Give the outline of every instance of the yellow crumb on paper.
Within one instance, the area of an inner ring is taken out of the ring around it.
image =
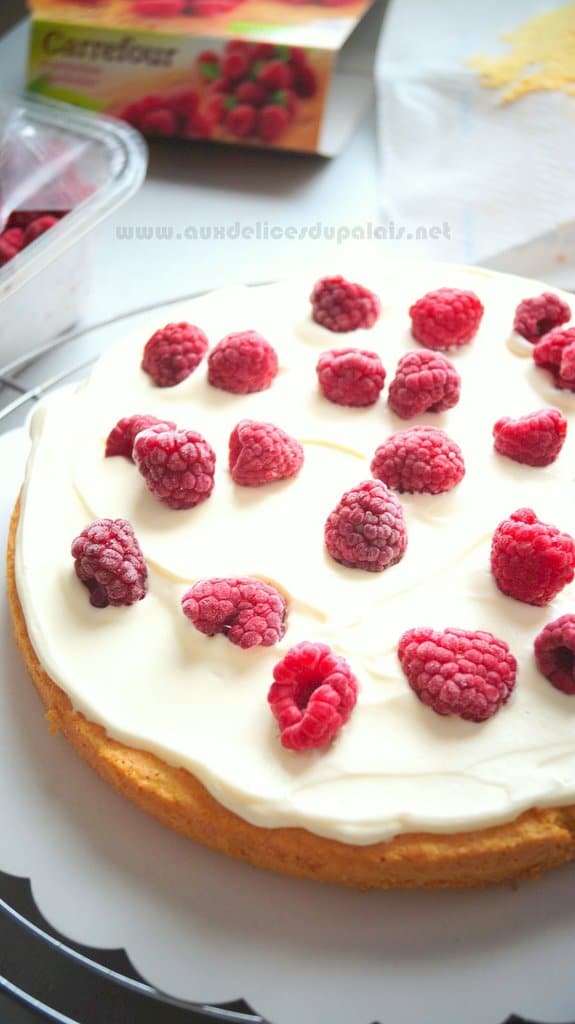
[[[530,18],[512,32],[501,36],[511,47],[510,52],[500,58],[492,58],[478,54],[466,63],[479,72],[482,86],[492,89],[503,89],[498,102],[509,103],[529,93],[541,91],[562,91],[569,95],[575,95],[575,3],[571,3]]]

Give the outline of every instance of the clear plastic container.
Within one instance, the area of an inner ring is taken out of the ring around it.
[[[0,232],[11,223],[9,218],[31,211],[65,213],[53,226],[0,268],[0,367],[47,343],[77,322],[81,315],[90,277],[90,231],[135,193],[144,179],[147,166],[147,149],[141,136],[123,122],[79,110],[74,107],[50,101],[29,99],[0,105]]]

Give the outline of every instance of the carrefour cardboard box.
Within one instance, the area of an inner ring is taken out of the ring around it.
[[[29,60],[28,88],[36,93],[124,118],[148,135],[213,140],[218,142],[332,154],[340,149],[369,101],[373,52],[377,33],[368,25],[358,25],[373,0],[176,0],[29,0],[33,15]]]

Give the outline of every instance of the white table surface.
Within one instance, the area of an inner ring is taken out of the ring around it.
[[[374,112],[372,107],[343,152],[331,161],[314,156],[259,151],[204,143],[177,144],[165,142],[151,145],[149,177],[138,194],[98,229],[95,249],[96,259],[91,292],[85,311],[85,322],[92,323],[136,307],[144,302],[164,301],[178,295],[230,283],[271,279],[325,258],[326,270],[337,268],[337,246],[326,240],[311,240],[306,243],[281,239],[264,241],[172,240],[119,241],[116,230],[123,225],[170,225],[176,233],[187,226],[219,226],[267,224],[271,226],[311,226],[319,222],[338,227],[377,221],[377,161]],[[0,40],[0,94],[19,93],[23,90],[28,26],[24,22]]]

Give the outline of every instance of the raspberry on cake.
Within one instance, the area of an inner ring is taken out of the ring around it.
[[[208,381],[213,386],[235,394],[245,394],[261,391],[270,387],[278,372],[278,357],[272,345],[257,332],[251,330],[230,334],[220,341],[211,352],[208,358]]]
[[[379,298],[362,285],[347,281],[340,275],[323,278],[315,284],[311,295],[312,315],[313,320],[330,331],[338,333],[371,328],[379,317],[381,307]]]
[[[565,440],[567,428],[567,421],[560,411],[554,408],[547,408],[526,415],[515,420],[505,416],[498,420],[493,427],[494,445],[497,452],[520,463],[535,467],[544,467],[553,463],[559,455]]]
[[[243,577],[239,578],[214,578],[200,581],[185,593],[182,599],[182,610],[199,631],[211,637],[221,633],[232,643],[244,649],[260,646],[272,646],[281,640],[285,632],[287,609],[286,601],[276,588],[256,578]]]
[[[229,438],[229,469],[235,483],[245,486],[256,486],[293,477],[300,471],[304,461],[304,450],[300,443],[274,424],[245,420],[236,425]]]
[[[464,460],[459,446],[441,430],[423,426],[410,428],[392,435],[389,439],[377,448],[370,468],[374,477],[384,482],[388,487],[400,492],[438,494],[448,491],[458,484],[465,474]]]
[[[157,419],[154,415],[137,414],[121,418],[109,433],[106,442],[105,457],[123,456],[133,461],[132,456],[133,446],[136,435],[143,430],[152,429],[156,432],[162,432],[167,429],[176,429],[176,424],[170,421]]]
[[[90,591],[90,602],[94,607],[103,608],[109,606],[129,606],[144,598],[147,591],[147,569],[142,552],[130,523],[123,519],[100,519],[88,525],[72,543],[71,551],[77,577]]]
[[[378,399],[384,384],[386,372],[378,355],[371,351],[349,348],[323,352],[318,361],[316,369],[322,394],[331,402],[345,406],[362,407],[374,404]]]
[[[475,293],[451,288],[441,288],[426,294],[410,307],[409,313],[412,321],[412,335],[421,344],[431,349],[442,350],[461,347],[469,343],[477,333],[483,314],[483,305]]]
[[[491,569],[498,587],[505,594],[519,601],[538,606],[547,605],[575,576],[575,542],[571,536],[560,531],[557,527],[540,522],[534,512],[527,507],[516,511],[507,519],[502,521],[493,534],[491,549]]]
[[[513,325],[514,330],[532,344],[536,343],[540,338],[551,330],[570,320],[571,312],[569,305],[554,293],[546,292],[538,296],[525,299],[520,302],[516,309]]]
[[[390,386],[388,397],[389,406],[395,414],[404,419],[409,419],[427,412],[443,412],[455,406],[459,402],[461,382],[458,372],[450,361],[440,353],[425,351],[412,351],[403,356],[398,363],[395,376]]]
[[[185,322],[170,324],[155,332],[145,345],[142,363],[142,368],[159,387],[172,387],[182,382],[196,369],[208,350],[208,341],[204,332],[198,327]]]
[[[189,430],[166,430],[158,432],[153,428],[137,433],[134,443],[133,459],[151,493],[170,508],[178,510],[189,509],[210,497],[214,486],[215,454],[211,446],[199,433]]]
[[[482,722],[491,717],[508,701],[516,682],[517,662],[506,644],[487,631],[468,631],[450,627],[440,632],[427,628],[413,628],[404,633],[399,641],[398,652],[400,663],[410,685],[420,700],[439,715],[456,715],[467,721]]]
[[[533,349],[533,356],[536,366],[549,371],[552,375],[556,387],[568,390],[575,390],[575,382],[571,376],[563,377],[562,372],[562,359],[566,350],[575,343],[575,328],[555,328],[544,335],[535,345]],[[567,371],[570,375],[570,361],[568,357]]]
[[[400,561],[407,547],[407,533],[402,506],[386,485],[377,480],[367,480],[345,493],[326,521],[324,533],[327,550],[334,559],[345,566],[375,572],[380,572]]]
[[[575,614],[568,613],[547,624],[535,638],[534,647],[535,658],[540,671],[551,683],[555,688],[566,694],[575,695]]]
[[[275,667],[273,673],[274,681],[268,693],[268,703],[279,725],[282,746],[295,751],[301,751],[324,747],[329,744],[348,720],[357,700],[357,681],[347,661],[336,654],[325,644],[304,641],[291,649]]]

